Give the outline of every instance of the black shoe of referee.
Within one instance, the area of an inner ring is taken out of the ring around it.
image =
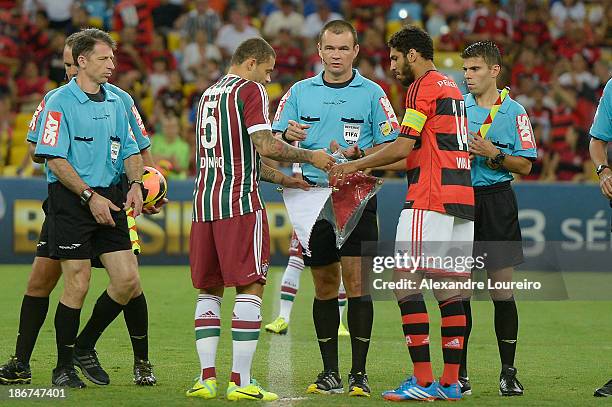
[[[460,387],[460,388],[462,395],[471,395],[472,393],[471,385],[469,379],[469,377],[465,377],[459,376],[458,380]]]
[[[612,395],[612,380],[610,380],[604,385],[602,387],[595,390],[594,395],[596,397],[611,397]]]
[[[153,373],[151,363],[147,360],[139,359],[135,359],[133,371],[134,375],[134,383],[139,386],[154,386],[157,382],[156,378]]]
[[[524,389],[522,385],[516,377],[517,369],[513,367],[509,366],[507,367],[503,367],[500,376],[499,394],[502,396],[522,396]]]
[[[101,366],[98,358],[97,353],[94,349],[80,349],[75,347],[74,352],[73,361],[75,366],[78,366],[85,377],[95,384],[100,385],[107,385],[110,383],[110,379],[108,375]]]
[[[64,366],[58,367],[53,370],[52,377],[52,385],[54,386],[74,388],[85,388],[86,385],[79,377],[74,366],[70,365],[71,366]]]

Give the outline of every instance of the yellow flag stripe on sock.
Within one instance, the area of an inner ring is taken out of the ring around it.
[[[406,112],[401,124],[404,126],[409,127],[419,132],[421,132],[423,128],[427,118],[427,116],[420,112],[414,109],[408,108]]]

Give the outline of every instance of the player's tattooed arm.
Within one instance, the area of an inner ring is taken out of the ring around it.
[[[301,179],[293,177],[288,176],[277,170],[267,165],[262,163],[260,170],[261,180],[273,183],[289,188],[299,188],[307,191],[310,187],[308,183]]]
[[[283,141],[275,138],[270,130],[260,130],[251,134],[251,138],[258,152],[263,156],[279,161],[298,163],[309,163],[320,169],[329,170],[334,165],[335,160],[323,150],[308,150],[291,146]]]

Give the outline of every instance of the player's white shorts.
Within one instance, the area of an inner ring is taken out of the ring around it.
[[[454,216],[433,211],[417,209],[403,209],[400,215],[396,233],[395,253],[409,254],[413,259],[419,259],[418,270],[437,275],[469,275],[473,264],[472,254],[474,234],[474,222]]]

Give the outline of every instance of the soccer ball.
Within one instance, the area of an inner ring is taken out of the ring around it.
[[[143,183],[143,199],[144,207],[153,207],[161,200],[166,197],[167,191],[167,183],[160,171],[152,167],[144,166]]]

